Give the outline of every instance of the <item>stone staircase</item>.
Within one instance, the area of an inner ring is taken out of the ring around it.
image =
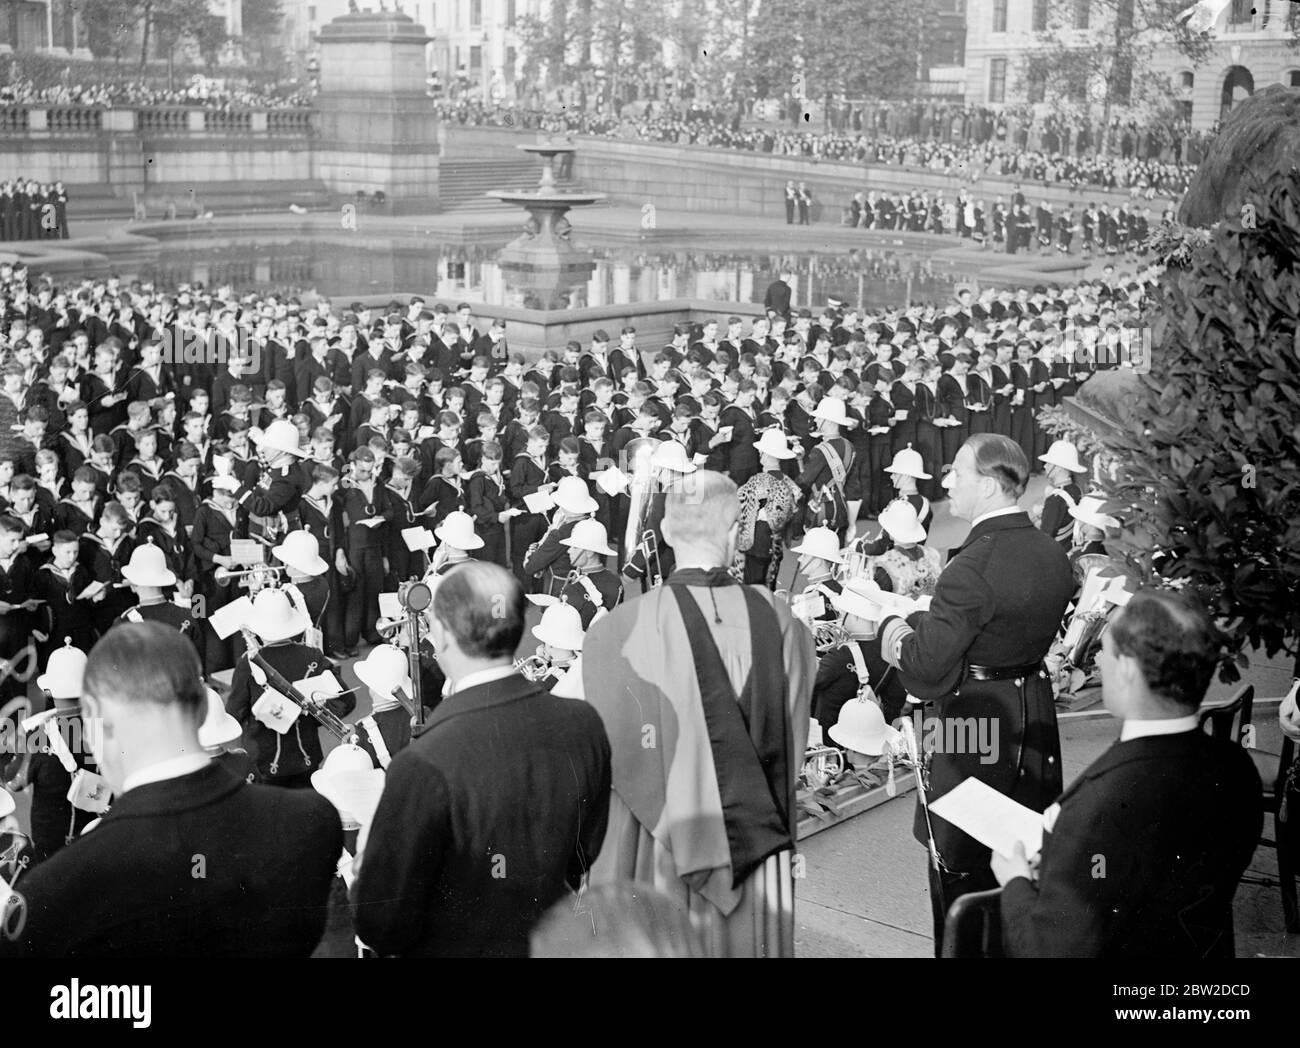
[[[535,188],[540,178],[541,165],[532,156],[506,160],[454,160],[443,158],[439,170],[439,194],[442,210],[486,212],[504,211],[508,206],[485,196],[491,190],[524,191]]]
[[[541,176],[541,164],[536,158],[463,160],[443,157],[439,172],[439,191],[441,208],[445,211],[484,213],[499,213],[510,210],[508,206],[485,195],[492,190],[527,191],[536,189]],[[581,188],[574,180],[557,180],[557,188],[562,191],[577,192]]]

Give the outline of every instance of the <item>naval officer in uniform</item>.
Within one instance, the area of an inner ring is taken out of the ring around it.
[[[881,627],[881,654],[898,669],[909,693],[932,704],[937,730],[926,732],[927,796],[932,802],[972,775],[1027,807],[1043,811],[1062,791],[1060,747],[1051,683],[1041,663],[1059,628],[1074,586],[1068,558],[1053,537],[1037,529],[1017,504],[1029,478],[1029,463],[1020,447],[1008,437],[988,433],[973,435],[962,445],[944,482],[954,516],[972,521],[969,535],[942,572],[928,610],[914,609],[890,594],[880,595],[881,603],[901,613],[885,617]],[[941,868],[929,870],[937,956],[941,954],[945,910],[959,895],[996,887],[988,848],[935,815],[930,819]],[[927,841],[925,813],[918,807],[914,828],[918,840]],[[990,744],[969,745],[975,738]]]

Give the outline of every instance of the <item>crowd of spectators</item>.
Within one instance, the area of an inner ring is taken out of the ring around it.
[[[855,109],[847,119],[831,105],[822,111],[838,115],[817,130],[795,130],[771,123],[756,124],[743,115],[743,107],[691,100],[600,103],[593,108],[582,108],[580,95],[573,104],[552,101],[542,108],[493,105],[474,100],[444,101],[438,107],[443,119],[465,125],[533,128],[551,133],[576,134],[713,147],[822,160],[925,169],[975,182],[989,174],[1035,183],[1135,192],[1148,197],[1182,195],[1204,150],[1207,136],[1176,124],[1145,127],[1115,120],[1103,135],[1088,124],[1053,115],[1039,122],[1024,109],[997,113],[983,109],[927,106],[919,118],[914,107],[882,105]]]
[[[312,95],[296,85],[264,87],[241,86],[197,76],[182,87],[170,89],[159,87],[145,81],[92,84],[64,83],[40,86],[30,79],[20,79],[0,86],[0,105],[77,105],[104,108],[135,106],[180,105],[222,110],[250,108],[274,109],[306,107],[313,103]]]

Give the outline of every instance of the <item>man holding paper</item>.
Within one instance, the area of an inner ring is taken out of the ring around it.
[[[1036,883],[1032,878],[1025,846],[1012,845],[1009,856],[995,852],[991,868],[1004,887],[1001,906],[1004,949],[1011,956],[1040,957],[1208,958],[1233,956],[1232,897],[1254,852],[1263,824],[1260,778],[1248,753],[1233,740],[1214,739],[1200,730],[1197,712],[1218,660],[1218,639],[1205,611],[1177,592],[1145,590],[1135,595],[1105,633],[1099,658],[1105,707],[1122,722],[1119,740],[1084,772],[1042,818],[1045,829]]]
[[[1060,748],[1051,683],[1041,662],[1056,634],[1074,587],[1067,556],[1052,538],[1037,529],[1017,504],[1029,478],[1029,462],[1016,443],[1006,437],[988,433],[971,436],[958,452],[944,483],[954,515],[973,522],[967,541],[951,555],[928,606],[881,591],[868,594],[887,610],[881,626],[881,654],[898,669],[909,694],[936,704],[934,730],[926,730],[929,800],[937,799],[971,776],[1028,807],[1041,812],[1061,790]],[[995,887],[989,848],[936,815],[928,821],[941,863],[929,870],[937,956],[941,953],[946,907],[959,895]],[[926,812],[919,806],[913,830],[919,841],[928,842]],[[993,745],[971,745],[978,738]]]

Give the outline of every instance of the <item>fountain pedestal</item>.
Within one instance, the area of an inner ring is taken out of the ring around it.
[[[532,192],[490,191],[488,196],[522,208],[530,214],[522,234],[503,248],[496,261],[506,275],[509,285],[548,303],[566,294],[579,284],[588,280],[595,267],[590,251],[575,245],[572,240],[572,227],[566,215],[570,208],[589,205],[605,200],[605,194],[557,192],[555,188],[554,157],[575,152],[571,147],[551,144],[518,146],[520,150],[540,156],[544,163],[538,189]]]

